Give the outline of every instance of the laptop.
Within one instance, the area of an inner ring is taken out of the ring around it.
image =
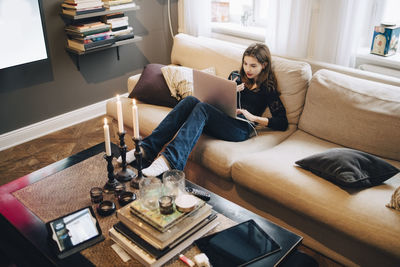
[[[193,96],[194,96],[201,101],[210,104],[214,106],[228,115],[234,118],[238,118],[236,114],[237,104],[237,86],[236,82],[203,72],[197,70],[193,70]]]

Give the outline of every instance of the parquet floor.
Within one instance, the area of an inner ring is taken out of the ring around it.
[[[2,151],[0,151],[0,186],[48,165],[84,150],[104,141],[103,122],[103,117],[98,117],[84,122],[61,130],[19,145]],[[111,131],[111,141],[117,143]]]
[[[0,151],[0,186],[6,183],[42,168],[48,165],[84,150],[104,141],[103,122],[103,117],[98,117],[36,139],[2,151]],[[335,267],[342,266],[320,254],[304,246],[300,246],[301,250],[314,257],[318,262],[320,267]],[[7,256],[0,252],[0,266],[16,266],[7,261]],[[132,149],[133,144],[128,137],[127,142],[128,149]],[[111,141],[118,144],[118,140],[113,135],[111,130]]]

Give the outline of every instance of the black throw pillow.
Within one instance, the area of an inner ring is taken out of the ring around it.
[[[373,155],[357,150],[346,148],[333,148],[321,153],[316,154],[294,162],[301,167],[323,178],[331,181],[339,185],[347,187],[371,187],[382,183],[399,172],[399,169],[398,169],[387,162]]]
[[[137,99],[145,103],[164,106],[170,107],[174,107],[179,101],[171,95],[170,91],[162,73],[160,69],[166,65],[159,64],[147,64],[144,68],[138,82],[128,97]]]

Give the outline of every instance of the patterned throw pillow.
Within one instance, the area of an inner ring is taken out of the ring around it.
[[[179,100],[183,99],[187,96],[192,95],[193,89],[193,69],[187,67],[177,66],[166,66],[161,68],[161,71],[167,84],[172,96]],[[214,66],[206,69],[201,70],[201,71],[214,75],[216,74]]]

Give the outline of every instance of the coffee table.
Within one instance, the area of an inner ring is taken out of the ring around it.
[[[0,187],[0,232],[1,236],[0,240],[0,249],[6,252],[8,256],[18,264],[32,266],[93,266],[93,263],[86,258],[84,253],[77,253],[69,257],[62,260],[58,259],[53,253],[48,243],[47,232],[44,221],[40,218],[17,198],[15,193],[40,183],[46,184],[46,178],[56,176],[64,181],[70,177],[63,177],[63,173],[96,156],[98,157],[104,154],[104,142],[93,147],[62,160],[48,166]],[[303,241],[301,237],[219,196],[210,192],[211,199],[208,203],[213,206],[214,210],[237,223],[251,219],[255,220],[261,227],[281,245],[282,250],[267,257],[251,265],[254,266],[274,266],[292,252],[296,250],[296,247]],[[74,202],[74,195],[66,196],[62,194],[72,194],[65,191],[58,192],[52,191],[49,187],[50,192],[47,193],[51,196],[64,197],[69,201]],[[119,154],[117,145],[112,145],[112,150],[115,155]],[[204,190],[204,189],[186,180],[187,185]],[[107,180],[106,175],[99,177],[101,183],[105,184]],[[99,162],[100,168],[107,163],[103,162]],[[87,176],[81,175],[82,182]],[[87,198],[90,199],[89,194],[87,190]],[[102,219],[98,220],[102,225]],[[115,253],[112,257],[117,257]],[[106,240],[108,243],[112,240]],[[48,205],[52,206],[53,202]],[[47,187],[43,187],[45,191]],[[128,190],[132,190],[128,186]],[[106,231],[103,231],[104,236]]]

